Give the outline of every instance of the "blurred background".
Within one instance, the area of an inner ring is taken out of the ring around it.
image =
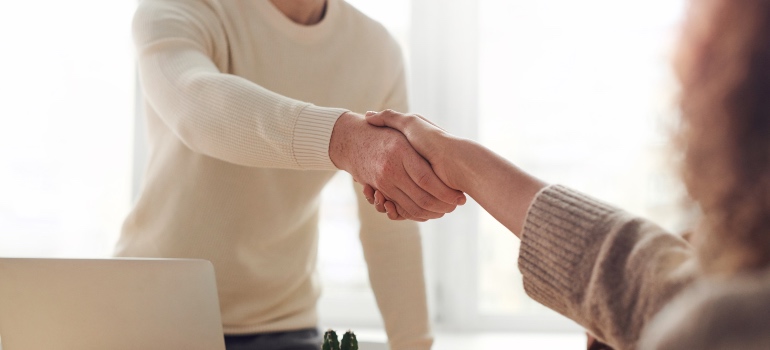
[[[567,185],[652,219],[676,233],[688,224],[679,220],[681,191],[672,163],[668,140],[676,114],[676,85],[669,63],[685,8],[684,0],[617,1],[613,0],[347,0],[362,11],[385,25],[401,44],[408,63],[412,111],[428,116],[451,132],[481,142],[546,181]],[[4,45],[0,64],[0,257],[109,257],[123,221],[141,184],[146,150],[130,33],[135,0],[8,1],[0,12],[0,40]],[[516,263],[518,240],[472,202],[444,219],[424,224],[424,247],[432,317],[440,330],[476,332],[577,332],[579,327],[525,297]],[[321,306],[323,325],[379,330],[382,324],[372,295],[358,239],[356,209],[349,176],[339,173],[323,193],[319,267],[325,283]],[[333,254],[342,249],[352,254]]]

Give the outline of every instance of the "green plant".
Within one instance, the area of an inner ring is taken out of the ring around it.
[[[324,335],[324,342],[321,350],[358,350],[358,343],[355,334],[351,331],[347,331],[343,336],[341,344],[338,340],[338,337],[335,331],[330,329]]]
[[[344,334],[341,342],[341,346],[340,350],[358,350],[358,344],[357,339],[355,335],[352,331],[349,330]]]

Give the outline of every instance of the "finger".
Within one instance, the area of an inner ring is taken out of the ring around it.
[[[394,187],[385,194],[386,198],[392,201],[405,210],[405,214],[401,212],[399,214],[410,220],[425,219],[434,219],[442,217],[445,213],[436,212],[426,209],[417,204],[412,198],[417,198],[418,201],[425,202],[430,200],[425,198],[433,197],[426,192],[422,190],[405,174],[403,180],[398,182],[402,186],[400,187],[408,188],[414,197],[408,195],[399,187]],[[434,198],[433,201],[440,202]]]
[[[383,194],[379,191],[375,191],[374,198],[375,209],[379,212],[382,213],[386,213],[386,210],[384,204],[386,201],[386,199]]]
[[[385,204],[386,211],[387,211],[389,215],[387,216],[393,220],[406,220],[406,218],[398,214],[398,210],[397,206],[394,202],[390,201],[386,201]],[[392,216],[390,215],[391,212],[395,214]]]
[[[396,203],[387,200],[386,205],[390,204],[389,203],[394,205],[397,213],[402,213],[400,214],[399,214],[397,219],[394,220],[410,220],[419,222],[423,222],[427,221],[427,219],[419,218],[409,217],[409,214],[400,206]],[[407,216],[402,216],[402,215],[406,215]]]
[[[382,127],[382,126],[386,126],[403,132],[410,117],[411,118],[415,116],[407,115],[391,110],[385,110],[378,113],[372,114],[367,113],[366,120],[369,124]]]
[[[394,203],[390,201],[386,201],[384,205],[388,218],[392,220],[402,220],[405,219],[401,216],[400,216]]]
[[[418,199],[425,202],[418,201],[418,205],[425,209],[437,212],[448,213],[454,210],[457,205],[465,203],[465,196],[463,192],[450,188],[439,179],[428,162],[423,157],[413,157],[413,158],[405,160],[404,165],[405,170],[415,184],[430,195],[430,198],[424,198]]]
[[[369,184],[365,185],[364,184],[363,193],[366,199],[370,204],[374,204],[374,195],[375,191]]]
[[[407,212],[402,208],[401,208],[394,202],[386,197],[379,191],[375,191],[375,200],[378,204],[377,205],[377,209],[378,211],[387,213],[389,218],[393,220],[403,220],[408,219],[413,216]]]

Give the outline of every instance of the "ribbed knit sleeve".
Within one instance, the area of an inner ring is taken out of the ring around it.
[[[603,341],[619,349],[635,349],[642,330],[660,308],[695,279],[697,272],[697,264],[692,247],[679,237],[668,233],[654,224],[582,194],[561,186],[552,186],[543,190],[531,205],[524,228],[519,260],[519,267],[524,277],[524,289],[533,299],[581,324]]]
[[[221,72],[212,59],[227,56],[227,41],[215,12],[207,1],[143,1],[134,16],[133,33],[138,53],[138,62],[141,84],[148,103],[166,125],[185,145],[194,151],[225,161],[246,166],[317,170],[336,169],[328,156],[329,142],[334,124],[345,109],[318,107],[277,94],[241,77]]]

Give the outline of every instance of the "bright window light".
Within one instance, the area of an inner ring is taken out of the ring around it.
[[[676,117],[676,88],[669,65],[671,51],[683,13],[684,0],[660,0],[628,2],[607,0],[573,1],[569,0],[514,1],[504,0],[480,0],[479,62],[480,74],[480,141],[527,170],[549,182],[567,185],[654,220],[673,230],[679,228],[677,200],[681,193],[668,158],[668,123]],[[477,305],[481,314],[531,315],[551,312],[526,297],[516,263],[519,241],[489,215],[483,212],[480,223],[478,251],[479,284]]]
[[[130,36],[130,21],[136,2],[132,0],[106,1],[93,0],[61,1],[7,1],[0,12],[0,39],[5,49],[0,61],[3,72],[0,82],[0,119],[0,256],[108,256],[129,208],[134,106],[134,67]]]

